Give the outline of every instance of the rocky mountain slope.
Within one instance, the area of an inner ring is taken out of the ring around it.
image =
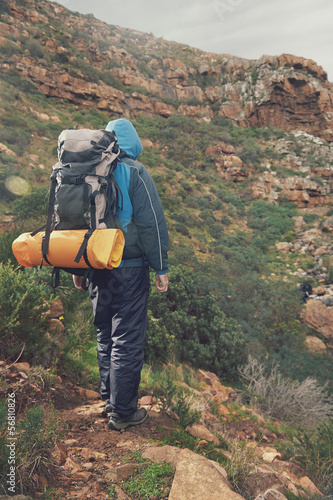
[[[0,11],[0,232],[6,235],[6,230],[28,230],[31,205],[24,205],[23,193],[40,192],[48,185],[50,167],[55,162],[57,137],[61,129],[74,126],[102,128],[110,117],[124,116],[135,120],[144,146],[142,161],[152,173],[162,198],[170,232],[172,265],[182,263],[195,269],[202,280],[216,278],[222,308],[231,318],[244,309],[244,316],[237,316],[243,329],[259,335],[248,342],[264,356],[281,351],[294,370],[305,371],[308,352],[313,353],[317,376],[320,366],[330,365],[333,345],[333,276],[332,243],[333,112],[332,87],[324,70],[313,61],[287,54],[276,57],[264,55],[258,60],[247,60],[224,54],[209,54],[196,49],[116,26],[68,11],[55,3],[33,0],[2,0]],[[69,427],[52,458],[61,486],[59,498],[108,498],[113,490],[115,498],[129,499],[122,489],[122,480],[137,469],[137,450],[153,461],[167,455],[177,471],[164,496],[176,499],[183,498],[184,476],[194,484],[193,499],[214,484],[219,498],[240,498],[239,493],[232,491],[225,471],[212,457],[212,445],[223,448],[223,432],[248,442],[257,454],[252,473],[253,499],[278,500],[319,494],[306,473],[284,460],[275,447],[285,437],[278,422],[269,422],[246,406],[236,407],[234,390],[223,386],[211,372],[196,371],[201,390],[186,387],[202,402],[203,414],[201,422],[190,431],[196,437],[194,457],[191,451],[178,452],[179,440],[165,441],[178,420],[176,415],[164,416],[156,405],[159,395],[151,394],[140,403],[147,405],[151,418],[143,427],[118,434],[107,431],[100,403],[93,399],[98,396],[58,378],[45,389],[46,375],[40,376],[27,364],[13,367],[1,360],[1,377],[16,388],[22,407],[31,403],[41,403],[48,409],[51,400],[64,414]],[[288,321],[278,307],[289,288],[311,283],[302,314]],[[50,329],[48,333],[56,357],[61,356],[63,345],[61,333]],[[53,481],[37,474],[32,478],[41,499],[44,487],[51,489]],[[19,179],[25,181],[25,192],[9,187]],[[293,345],[285,334],[302,339]],[[190,462],[195,464],[194,476],[188,476]],[[287,287],[278,295],[273,295],[281,283]],[[59,312],[54,319],[57,327],[62,327]],[[214,414],[207,401],[217,403]],[[265,220],[270,212],[273,229]],[[305,357],[298,360],[297,355],[304,350]],[[232,458],[224,449],[226,462]],[[0,240],[0,252],[6,247]]]
[[[242,199],[264,199],[275,205],[290,201],[299,208],[291,241],[279,241],[277,249],[286,266],[284,279],[294,276],[301,281],[312,279],[315,301],[303,317],[304,321],[318,333],[321,341],[326,337],[325,350],[332,345],[333,333],[330,323],[332,288],[329,275],[332,264],[331,259],[333,150],[332,86],[324,70],[313,61],[290,55],[263,56],[258,60],[247,60],[226,55],[211,54],[180,44],[165,41],[148,34],[106,24],[90,15],[84,16],[69,11],[55,3],[31,0],[4,0],[0,13],[1,74],[2,78],[0,144],[2,166],[1,178],[5,181],[13,169],[35,186],[47,183],[49,167],[54,161],[56,135],[63,128],[78,125],[102,127],[109,116],[142,117],[164,119],[181,116],[203,124],[203,151],[197,151],[189,163],[191,182],[187,183],[188,173],[178,173],[174,179],[186,188],[177,191],[176,184],[167,186],[165,197],[181,196],[187,205],[186,193],[196,194],[198,183],[205,184],[202,203],[206,195],[222,206],[212,212],[216,225],[223,225],[223,206],[211,186],[215,175]],[[193,234],[179,222],[181,217],[205,221],[204,213],[184,206],[184,215],[172,214],[170,227],[173,245],[186,244],[200,262],[214,252],[202,235]],[[152,132],[144,131],[142,136],[148,162],[158,164],[156,176],[162,179],[167,175],[169,159],[177,161],[178,151],[172,152],[167,139],[161,137],[153,142]],[[226,123],[263,131],[258,134],[249,132],[249,139],[238,137],[236,129],[225,129]],[[10,227],[11,213],[2,205],[2,229]],[[210,134],[209,123],[221,128],[220,139]],[[229,230],[234,231],[240,221],[235,220]],[[210,180],[203,172],[210,169]],[[219,227],[218,233],[227,228]],[[180,154],[186,154],[186,146]]]
[[[83,106],[93,106],[112,115],[133,117],[142,113],[167,117],[177,113],[207,121],[217,116],[229,118],[239,125],[260,127],[271,126],[288,131],[302,130],[329,141],[333,141],[333,99],[332,84],[327,81],[327,73],[313,61],[287,54],[276,57],[264,55],[258,60],[248,60],[224,54],[205,53],[187,46],[158,39],[151,35],[106,24],[89,16],[79,16],[54,3],[31,0],[5,0],[3,8],[2,21],[0,25],[1,43],[11,44],[13,52],[9,58],[2,58],[2,70],[16,69],[36,83],[45,95],[64,99]],[[35,45],[25,50],[25,43],[31,36]]]

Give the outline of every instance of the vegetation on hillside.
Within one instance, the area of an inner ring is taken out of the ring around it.
[[[300,214],[295,204],[285,201],[281,192],[275,204],[253,198],[252,185],[271,162],[278,178],[305,177],[308,172],[283,167],[284,154],[274,147],[281,140],[288,141],[289,150],[307,165],[324,166],[327,159],[316,155],[315,150],[304,152],[296,138],[273,128],[242,128],[219,116],[208,123],[180,115],[153,118],[141,115],[133,121],[141,138],[151,141],[139,157],[154,179],[164,207],[170,234],[170,289],[162,296],[152,289],[149,306],[145,369],[151,371],[163,383],[159,385],[160,396],[166,407],[173,404],[180,417],[180,426],[185,428],[199,416],[189,408],[185,394],[177,394],[173,381],[161,375],[161,366],[171,362],[215,372],[221,380],[239,387],[267,414],[293,425],[302,423],[293,442],[286,444],[284,451],[331,492],[332,484],[328,470],[331,474],[332,421],[320,421],[320,412],[329,415],[326,404],[333,394],[333,380],[330,354],[312,354],[304,346],[305,336],[312,332],[299,320],[303,304],[299,290],[300,278],[293,274],[300,267],[313,266],[312,258],[304,254],[278,254],[274,243],[295,241],[295,216]],[[34,82],[22,75],[19,70],[6,67],[7,62],[17,54],[37,60],[46,68],[64,68],[70,75],[92,82],[101,82],[123,91],[126,87],[109,70],[122,66],[114,59],[109,67],[95,68],[92,56],[80,52],[73,39],[107,51],[111,44],[84,32],[63,33],[60,21],[53,19],[52,36],[67,52],[50,52],[44,47],[52,28],[44,26],[41,32],[34,28],[2,46],[0,73],[0,204],[0,224],[8,218],[10,222],[0,236],[0,357],[10,362],[19,359],[55,373],[71,372],[73,380],[97,389],[99,380],[95,351],[95,334],[88,295],[74,289],[70,276],[63,273],[57,292],[65,306],[64,323],[66,334],[62,344],[47,334],[46,309],[55,292],[50,287],[50,269],[23,269],[17,265],[11,249],[12,242],[20,233],[34,230],[45,222],[50,171],[57,158],[57,138],[62,129],[73,127],[103,128],[111,117],[92,107],[82,107],[63,99],[47,98]],[[22,466],[22,477],[27,477],[58,439],[55,429],[57,416],[45,416],[39,407],[28,410],[22,418],[22,463],[27,462],[28,450],[35,449],[29,467]],[[234,147],[236,155],[242,160],[244,177],[236,182],[220,178],[215,164],[216,158],[205,153],[206,148],[223,142]],[[237,491],[246,492],[244,485],[237,487],[248,456],[241,445],[232,449],[234,462],[226,463],[217,450],[211,450],[213,458],[227,466]],[[151,70],[142,47],[117,35],[113,45],[134,55],[140,72],[149,77]],[[210,75],[196,76],[190,83],[203,87],[228,80],[228,75],[222,73],[212,82]],[[176,49],[174,55],[188,64],[196,58],[195,50],[167,45]],[[309,408],[299,396],[301,392],[316,410],[309,429],[304,414]],[[0,444],[6,440],[5,407],[0,407]],[[284,393],[288,411],[292,407],[292,416],[277,404],[276,394]],[[156,58],[171,55],[160,40],[156,45]],[[310,228],[321,216],[307,213],[304,217],[305,227]],[[254,357],[260,369],[250,373],[245,364]],[[333,263],[326,257],[327,279],[333,281]],[[9,13],[8,1],[0,5],[1,20]],[[179,106],[172,96],[162,95],[159,100]],[[172,472],[148,469],[153,478]],[[126,91],[148,93],[144,89],[127,86]],[[188,106],[199,104],[193,97],[187,101]],[[148,478],[142,477],[141,481],[151,487]],[[111,35],[117,33],[117,28],[109,27]],[[128,484],[128,491],[138,486]]]

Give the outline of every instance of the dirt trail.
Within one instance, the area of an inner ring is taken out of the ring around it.
[[[133,474],[136,459],[147,446],[151,446],[153,441],[157,442],[172,431],[175,423],[172,419],[161,414],[153,404],[150,396],[142,398],[143,405],[149,412],[149,417],[144,424],[119,432],[108,429],[108,418],[104,410],[104,403],[96,392],[66,383],[61,380],[51,386],[46,386],[44,379],[40,384],[31,382],[30,368],[27,363],[22,366],[9,366],[1,362],[0,370],[3,381],[0,391],[0,400],[6,400],[8,394],[15,392],[16,398],[16,420],[20,420],[25,410],[37,405],[43,408],[47,416],[54,409],[64,422],[65,433],[52,452],[47,467],[49,473],[42,476],[34,470],[29,481],[35,490],[33,499],[45,499],[43,492],[48,491],[47,500],[83,499],[90,498],[97,500],[111,499],[109,493],[111,485],[115,494],[114,498],[125,499],[129,498],[120,488],[122,480]]]
[[[57,488],[58,498],[93,498],[97,500],[110,499],[109,493],[110,485],[114,483],[117,494],[116,498],[129,498],[120,491],[121,481],[131,475],[134,469],[137,456],[134,452],[141,452],[154,441],[158,442],[165,435],[171,433],[175,423],[167,416],[163,416],[157,411],[150,409],[152,405],[145,405],[149,412],[149,417],[145,423],[139,426],[130,428],[120,432],[112,431],[108,428],[108,419],[104,411],[104,401],[85,400],[79,405],[63,411],[63,416],[67,424],[66,435],[58,446],[53,456],[62,468],[57,480],[66,483],[64,487]]]

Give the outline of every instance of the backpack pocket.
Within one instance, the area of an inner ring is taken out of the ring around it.
[[[62,184],[56,193],[55,198],[55,229],[60,230],[89,228],[91,221],[91,205],[92,187],[84,181],[82,184]]]

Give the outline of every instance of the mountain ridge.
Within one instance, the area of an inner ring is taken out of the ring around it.
[[[33,24],[44,23],[48,15],[55,26],[48,31],[44,25],[37,38],[44,52],[52,60],[41,68],[37,57],[32,58],[27,55],[13,54],[4,70],[15,68],[34,81],[46,96],[66,98],[75,103],[94,102],[100,110],[132,118],[141,113],[168,117],[178,113],[208,122],[216,116],[226,117],[241,126],[273,126],[289,132],[300,129],[329,141],[333,140],[333,89],[323,68],[312,60],[286,54],[279,56],[263,56],[256,61],[224,54],[207,53],[176,42],[170,42],[146,33],[110,25],[89,15],[71,14],[65,7],[43,1],[37,4],[33,0],[7,1],[11,13],[23,26],[26,21]],[[63,16],[63,23],[72,37],[70,45],[67,35],[57,33],[57,19],[59,15]],[[7,25],[8,35],[18,35],[19,27]],[[92,76],[83,64],[91,64],[100,72]],[[81,61],[80,52],[89,55],[90,61]],[[45,66],[52,70],[48,76]],[[2,22],[1,31],[5,30]]]

